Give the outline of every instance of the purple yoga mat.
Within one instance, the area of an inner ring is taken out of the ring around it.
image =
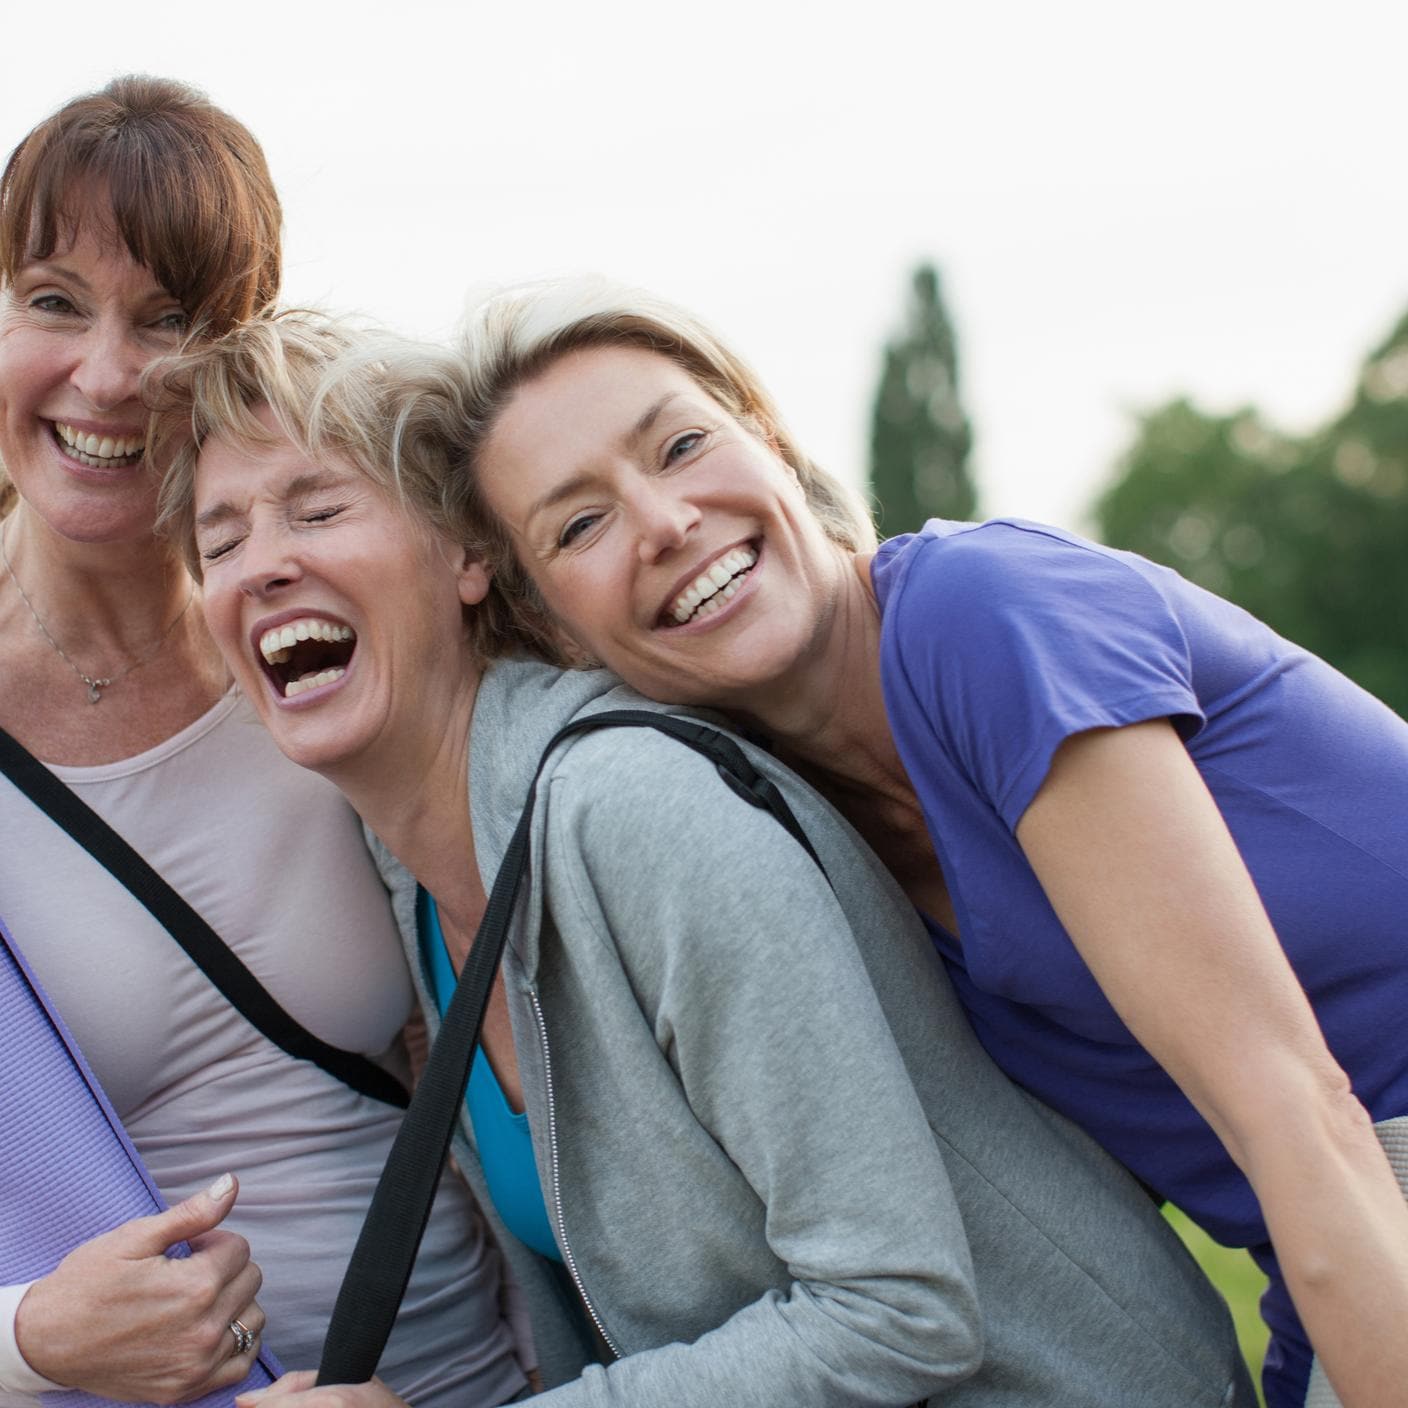
[[[0,1286],[26,1282],[46,1274],[75,1246],[132,1218],[162,1211],[166,1206],[70,1033],[42,990],[7,929],[0,920]],[[272,1354],[262,1349],[250,1375],[243,1384],[192,1401],[201,1408],[229,1405],[237,1392],[266,1386],[282,1372]],[[59,1390],[44,1395],[45,1408],[89,1408],[112,1401],[78,1390]],[[167,1255],[190,1255],[184,1242]]]

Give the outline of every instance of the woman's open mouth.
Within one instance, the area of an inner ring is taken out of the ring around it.
[[[667,605],[662,615],[661,624],[667,627],[682,626],[720,611],[738,592],[758,560],[759,550],[755,544],[747,543],[729,550],[691,581],[677,597]]]
[[[144,435],[115,436],[87,433],[65,423],[52,422],[54,436],[62,450],[73,459],[89,468],[102,469],[115,469],[133,466],[141,460],[145,447]]]
[[[258,646],[264,671],[281,698],[290,698],[334,682],[345,673],[356,647],[356,633],[350,626],[315,617],[302,617],[269,629],[260,636]]]

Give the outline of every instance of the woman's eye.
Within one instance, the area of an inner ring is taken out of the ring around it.
[[[705,438],[703,432],[697,431],[691,431],[678,436],[667,445],[665,453],[665,463],[669,465],[675,463],[684,458]]]
[[[57,294],[43,294],[31,299],[30,306],[38,311],[59,314],[67,314],[75,311],[73,304],[64,296]]]
[[[200,556],[202,561],[208,563],[214,562],[226,555],[237,545],[239,539],[230,539],[221,541],[200,549]]]
[[[558,547],[568,547],[599,521],[600,515],[584,513],[573,518],[564,526],[558,538]]]
[[[190,316],[183,310],[178,309],[164,314],[156,320],[155,326],[161,331],[182,334],[190,328]]]
[[[345,505],[333,505],[310,510],[301,516],[304,523],[320,523],[329,521],[340,515],[345,509]]]

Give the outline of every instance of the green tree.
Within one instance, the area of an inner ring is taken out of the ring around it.
[[[1133,443],[1118,465],[1118,479],[1095,506],[1102,539],[1165,563],[1252,612],[1283,635],[1314,651],[1408,717],[1408,376],[1408,322],[1406,317],[1364,363],[1349,407],[1324,428],[1300,440],[1279,435],[1250,408],[1228,416],[1211,416],[1180,399],[1142,416]]]
[[[1408,320],[1406,316],[1362,365],[1349,407],[1309,443],[1302,474],[1320,491],[1314,534],[1303,524],[1301,533],[1314,541],[1315,557],[1310,560],[1306,610],[1310,622],[1304,642],[1408,717]]]
[[[903,333],[888,343],[872,416],[870,480],[878,528],[888,536],[918,528],[928,516],[967,520],[976,513],[977,497],[966,467],[972,441],[970,426],[960,400],[956,337],[942,298],[938,272],[926,263],[915,269]]]

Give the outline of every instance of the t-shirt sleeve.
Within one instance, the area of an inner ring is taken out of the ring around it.
[[[899,698],[927,721],[937,743],[1013,830],[1047,776],[1055,752],[1066,738],[1083,731],[1169,716],[1186,739],[1204,722],[1194,691],[1188,642],[1177,617],[1154,583],[1128,562],[1100,548],[1037,530],[996,522],[950,538],[919,538],[896,598],[887,605],[885,626],[901,676]]]

